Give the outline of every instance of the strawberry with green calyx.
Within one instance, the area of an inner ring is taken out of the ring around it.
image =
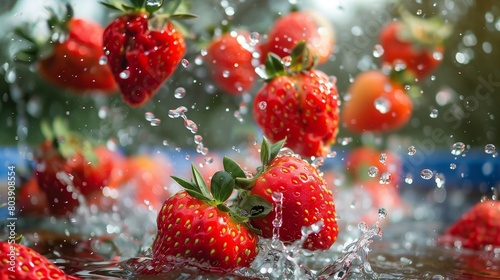
[[[50,280],[54,279],[61,280],[76,280],[81,278],[68,275],[45,257],[32,249],[16,242],[12,243],[10,242],[0,242],[0,271],[1,279],[43,279]]]
[[[38,72],[42,78],[52,84],[64,89],[68,89],[76,93],[85,93],[94,91],[104,93],[115,93],[118,89],[108,65],[101,62],[104,55],[102,37],[104,30],[99,24],[82,18],[74,18],[71,5],[66,5],[65,16],[59,17],[56,11],[49,9],[51,17],[48,19],[47,23],[50,34],[45,40],[38,40],[34,38],[33,30],[26,28],[16,28],[15,34],[29,42],[30,48],[16,52],[15,61],[27,63],[36,63]]]
[[[40,144],[36,157],[35,175],[40,189],[46,194],[50,214],[59,216],[69,214],[80,204],[79,197],[82,196],[92,203],[96,202],[102,197],[102,190],[108,183],[114,166],[122,159],[119,153],[110,150],[103,146],[96,146],[79,134],[70,131],[66,123],[61,118],[55,118],[52,128],[47,122],[42,123],[42,130],[47,140]]]
[[[238,202],[246,202],[247,197],[262,197],[274,206],[273,194],[280,192],[283,198],[282,207],[282,224],[280,228],[280,240],[286,243],[291,243],[302,238],[302,228],[317,224],[322,224],[320,231],[309,235],[303,244],[304,248],[312,250],[328,250],[335,241],[338,234],[338,229],[335,206],[332,193],[327,187],[317,168],[307,162],[292,152],[282,151],[285,139],[271,145],[264,137],[261,147],[261,156],[262,166],[258,168],[257,172],[252,178],[236,177],[236,185],[247,191],[241,191],[238,198]],[[269,238],[273,236],[273,224],[276,214],[274,210],[265,216],[250,219],[251,225],[260,230],[263,237]]]
[[[226,171],[217,171],[212,178],[209,189],[202,176],[196,168],[192,166],[193,180],[188,181],[172,175],[172,178],[185,189],[173,195],[164,202],[157,219],[158,232],[152,247],[152,258],[139,264],[135,258],[127,262],[127,267],[133,267],[134,272],[138,274],[158,274],[165,271],[174,260],[182,264],[193,265],[202,269],[228,272],[241,267],[248,267],[255,258],[258,252],[257,242],[258,238],[256,234],[245,227],[243,223],[249,219],[239,214],[240,211],[224,204],[234,191],[235,179],[232,174]],[[265,204],[260,206],[265,209],[270,209],[270,205]],[[264,215],[269,212],[264,211],[260,214]],[[227,167],[228,171],[234,167]]]
[[[178,26],[171,19],[191,18],[195,16],[187,13],[181,14],[175,13],[180,4],[180,0],[170,1],[164,8],[163,1],[156,1],[153,6],[152,1],[140,0],[134,0],[127,4],[118,0],[110,0],[109,3],[100,2],[107,7],[123,13],[114,19],[106,28],[103,35],[105,54],[115,80],[119,86],[124,102],[133,107],[138,107],[144,105],[156,94],[159,89],[174,72],[177,68],[186,50],[185,37]]]
[[[443,59],[444,53],[444,41],[451,35],[452,29],[450,25],[445,23],[440,18],[434,18],[424,19],[416,16],[403,9],[399,9],[400,17],[400,21],[392,21],[383,27],[380,34],[380,43],[383,49],[382,62],[391,65],[402,63],[406,65],[406,69],[416,78],[420,81],[426,77],[436,68],[437,68]]]
[[[310,53],[304,40],[292,50],[290,63],[285,63],[275,54],[269,54],[265,66],[267,75],[265,84],[256,94],[253,105],[254,118],[266,137],[273,141],[277,141],[286,138],[286,146],[302,156],[307,157],[313,157],[326,156],[331,150],[331,146],[335,141],[338,131],[339,107],[340,101],[335,83],[331,78],[321,71],[314,69],[316,57]]]

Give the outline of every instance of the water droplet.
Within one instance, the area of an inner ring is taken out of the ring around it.
[[[450,165],[450,169],[453,170],[457,168],[455,167],[457,167],[455,163],[451,163]]]
[[[457,142],[452,145],[451,154],[456,155],[454,156],[458,156],[460,155],[464,152],[466,147],[464,143],[462,142]]]
[[[420,9],[418,9],[416,13],[416,15],[422,15],[422,10]]]
[[[369,177],[375,177],[377,176],[379,171],[377,167],[375,166],[370,166],[368,169],[368,173]]]
[[[432,178],[434,174],[433,173],[430,169],[423,169],[420,174],[421,178],[426,179],[424,180],[428,180]]]
[[[376,59],[377,58],[381,57],[384,53],[384,49],[383,48],[380,44],[377,44],[374,46],[373,55]]]
[[[378,211],[379,220],[385,219],[388,213],[386,209],[384,208],[380,208]]]
[[[432,55],[435,60],[440,61],[443,59],[443,53],[438,51],[434,51]]]
[[[358,228],[363,232],[367,232],[369,228],[368,227],[366,223],[365,222],[361,222],[359,223],[358,224]]]
[[[326,157],[329,158],[335,158],[337,156],[337,152],[335,151],[330,151],[332,152],[328,153]]]
[[[146,6],[153,7],[160,7],[162,5],[162,1],[158,0],[147,0],[146,2]]]
[[[381,153],[379,157],[379,161],[382,163],[385,163],[387,159],[387,154],[385,153]]]
[[[222,75],[224,78],[228,78],[230,76],[230,72],[228,70],[224,70],[222,73]]]
[[[383,97],[378,97],[380,98],[375,99],[374,104],[375,107],[380,113],[385,114],[390,111],[391,105],[390,101]]]
[[[169,146],[168,141],[167,140],[163,140],[162,145],[165,146]]]
[[[106,106],[104,106],[100,108],[99,107],[98,116],[100,119],[104,119],[107,118],[109,112],[109,108]]]
[[[257,32],[251,32],[250,35],[250,43],[253,45],[257,45],[260,40],[260,34]]]
[[[414,183],[413,182],[413,176],[411,174],[407,174],[405,177],[405,183],[410,184]]]
[[[267,102],[264,101],[260,101],[258,105],[259,109],[264,110],[267,108]]]
[[[412,145],[408,147],[408,151],[407,154],[411,156],[415,155],[417,151],[416,147]]]
[[[243,117],[242,116],[241,111],[237,110],[234,113],[234,117],[241,123],[245,122],[244,121]]]
[[[494,154],[496,152],[496,148],[494,144],[486,144],[484,149],[485,153],[490,154]]]
[[[444,187],[445,182],[445,178],[444,174],[440,173],[436,173],[435,178],[436,185],[439,189],[440,188]]]
[[[198,128],[195,122],[191,121],[193,120],[186,119],[184,122],[184,126],[190,131],[193,133],[196,133],[198,130]]]
[[[203,140],[203,137],[200,135],[196,135],[195,134],[194,139],[195,144],[201,144]]]
[[[261,79],[265,80],[269,79],[269,75],[266,72],[265,66],[264,65],[260,65],[255,68],[256,75],[257,74]]]
[[[438,109],[434,109],[436,108],[432,109],[430,113],[430,117],[434,119],[438,117],[439,112]]]
[[[146,112],[145,115],[145,119],[148,121],[153,121],[151,120],[155,119],[155,115],[151,112]]]
[[[108,59],[106,59],[108,58],[104,55],[100,57],[99,60],[99,65],[103,65],[107,64]]]
[[[174,97],[178,99],[182,99],[186,94],[186,92],[185,88],[181,87],[179,87],[175,89],[174,93]]]
[[[382,173],[379,179],[379,183],[385,185],[387,185],[391,183],[392,179],[392,174],[388,172],[383,172],[385,173]]]
[[[119,74],[119,77],[122,79],[128,79],[130,75],[130,71],[129,70],[125,70],[123,71]]]
[[[344,137],[339,140],[341,141],[338,141],[342,146],[346,146],[347,145],[353,141],[352,137]]]
[[[184,68],[187,68],[189,65],[190,64],[188,60],[186,59],[182,59],[181,63]]]
[[[155,127],[160,125],[161,121],[161,119],[157,118],[155,118],[151,120],[150,123],[151,126],[155,126]]]

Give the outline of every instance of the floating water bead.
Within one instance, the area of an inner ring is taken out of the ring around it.
[[[458,156],[462,154],[465,150],[466,145],[462,142],[457,142],[452,145],[451,153],[456,156]]]
[[[421,178],[425,179],[426,180],[431,179],[433,176],[433,172],[429,169],[423,169],[420,174]]]

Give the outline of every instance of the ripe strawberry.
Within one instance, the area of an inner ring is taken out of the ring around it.
[[[180,31],[169,19],[175,17],[172,13],[165,23],[166,18],[159,13],[155,13],[160,9],[162,5],[156,6],[148,5],[146,1],[134,1],[132,8],[112,1],[113,5],[103,3],[108,7],[126,12],[119,16],[108,25],[103,33],[104,43],[104,48],[108,64],[111,68],[114,77],[120,88],[123,99],[129,106],[136,107],[144,105],[156,94],[159,89],[174,72],[186,51],[186,46],[184,36]],[[186,15],[176,15],[180,17]]]
[[[17,53],[16,58],[19,61],[27,62],[31,63],[37,61],[38,72],[43,79],[61,88],[70,90],[77,93],[85,93],[91,91],[96,91],[106,93],[115,93],[118,89],[113,77],[111,71],[107,65],[100,62],[104,54],[102,37],[104,28],[97,23],[85,19],[73,17],[71,5],[67,5],[67,13],[61,20],[56,16],[54,11],[48,22],[48,26],[52,35],[47,38],[47,42],[37,44],[30,34],[25,30],[17,29],[16,33],[35,45],[28,49]]]
[[[224,204],[231,194],[235,184],[235,179],[229,172],[219,171],[212,177],[210,192],[199,170],[192,166],[193,180],[189,182],[177,177],[171,177],[185,189],[173,195],[165,201],[157,219],[158,232],[152,247],[152,258],[138,267],[136,260],[132,260],[127,264],[135,266],[133,270],[140,274],[157,274],[169,269],[168,265],[176,261],[183,266],[187,264],[194,265],[203,269],[228,272],[241,267],[248,267],[256,257],[258,251],[256,234],[250,231],[240,222],[246,219]]]
[[[262,46],[262,62],[263,64],[269,53],[273,53],[283,58],[291,54],[292,49],[301,41],[305,40],[312,56],[317,56],[319,64],[326,62],[333,52],[335,41],[335,34],[332,26],[324,16],[318,13],[310,11],[295,11],[287,14],[279,18],[272,26],[268,33],[268,40]]]
[[[237,182],[250,191],[241,195],[256,195],[263,198],[275,206],[277,205],[273,200],[273,194],[278,192],[282,194],[282,224],[280,228],[280,240],[287,243],[301,239],[302,235],[301,229],[306,226],[310,226],[319,222],[323,223],[321,230],[308,236],[302,247],[312,250],[328,250],[336,240],[338,229],[335,206],[332,193],[327,187],[317,168],[313,166],[295,154],[289,153],[279,153],[284,141],[271,145],[264,139],[261,148],[261,158],[264,163],[252,180],[237,180]],[[276,216],[276,211],[272,210],[269,214],[259,218],[254,218],[249,221],[256,228],[262,231],[262,236],[269,238],[273,236],[273,222]]]
[[[40,189],[46,194],[49,206],[49,212],[54,215],[64,215],[74,210],[80,204],[78,199],[80,195],[84,197],[90,202],[98,201],[102,194],[102,190],[107,184],[116,161],[120,160],[119,154],[101,146],[93,147],[90,142],[77,133],[70,133],[62,120],[56,119],[54,123],[54,132],[47,127],[44,131],[48,139],[40,145],[39,153],[36,157],[36,168],[35,173]]]
[[[256,78],[255,67],[256,60],[253,53],[258,52],[250,37],[250,33],[246,31],[241,30],[223,34],[212,40],[207,49],[207,53],[205,60],[209,69],[210,75],[217,87],[232,95],[236,95],[244,93],[251,89],[255,82]]]
[[[389,173],[391,178],[392,178],[391,183],[397,185],[402,169],[402,164],[398,155],[388,150],[379,151],[373,148],[366,146],[362,146],[349,151],[345,160],[346,164],[346,171],[352,178],[355,182],[374,181],[379,181],[380,176],[385,173]],[[376,176],[369,176],[369,167],[374,167],[378,170]]]
[[[464,248],[479,250],[484,249],[488,244],[496,247],[500,247],[500,201],[494,200],[487,200],[478,203],[463,215],[453,224],[446,230],[445,235],[450,236],[456,240],[458,238]]]
[[[280,59],[271,54],[266,63],[266,72],[270,76],[266,83],[257,93],[253,102],[253,116],[266,137],[273,141],[277,141],[286,138],[286,146],[305,157],[318,156],[324,156],[328,154],[338,132],[338,109],[340,102],[335,84],[326,74],[321,71],[311,68],[311,60],[303,40],[292,52],[292,60],[290,66],[286,70]]]
[[[387,24],[382,28],[380,35],[380,43],[383,48],[382,62],[392,65],[401,62],[405,64],[407,70],[420,80],[426,77],[439,66],[443,58],[444,50],[443,42],[451,33],[451,29],[449,25],[443,23],[436,19],[425,19],[419,18],[405,11],[403,13],[400,21],[394,21]]]
[[[349,97],[344,103],[341,113],[341,120],[344,127],[352,132],[361,133],[370,131],[373,132],[387,132],[397,130],[406,124],[409,120],[413,111],[413,106],[411,98],[405,91],[402,85],[392,80],[389,76],[378,70],[370,70],[359,74],[348,89]]]
[[[75,280],[80,278],[68,275],[62,270],[48,260],[47,258],[30,248],[20,244],[7,242],[0,242],[0,279],[4,280],[13,279],[22,280],[41,279],[52,280],[50,279],[67,280]]]

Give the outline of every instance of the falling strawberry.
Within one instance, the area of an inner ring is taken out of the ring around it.
[[[314,69],[314,60],[308,51],[304,40],[292,50],[290,65],[285,65],[275,54],[270,54],[266,62],[267,82],[257,93],[253,102],[253,116],[266,137],[275,142],[287,138],[286,146],[302,156],[306,157],[327,155],[331,150],[331,145],[335,142],[335,138],[338,132],[338,110],[340,102],[335,82],[322,71]]]
[[[40,144],[36,159],[35,175],[40,189],[45,193],[49,207],[49,213],[55,215],[65,215],[73,211],[80,203],[79,197],[84,197],[88,202],[92,203],[99,200],[102,195],[102,191],[109,181],[113,169],[115,165],[121,158],[120,154],[110,150],[103,146],[93,146],[88,139],[83,138],[83,136],[74,132],[70,132],[62,119],[56,118],[52,129],[47,125],[43,126],[43,131],[47,138],[44,142]]]
[[[40,42],[34,39],[33,31],[21,28],[16,29],[16,34],[25,39],[32,44],[29,49],[20,51],[16,55],[16,61],[31,63],[37,62],[37,70],[41,77],[52,84],[64,89],[68,89],[77,93],[85,93],[93,91],[108,93],[116,93],[118,88],[115,82],[110,69],[102,60],[104,54],[102,37],[104,29],[100,24],[85,19],[73,17],[71,5],[66,5],[66,15],[59,19],[55,11],[51,11],[51,16],[47,22],[50,33],[46,41]]]
[[[293,49],[300,41],[304,40],[312,55],[317,57],[320,64],[326,62],[333,52],[335,41],[335,34],[332,26],[324,16],[316,12],[308,11],[295,11],[278,18],[271,28],[268,33],[268,40],[262,44],[262,61],[263,64],[269,53],[273,53],[282,58],[290,55]]]
[[[256,60],[253,53],[258,53],[258,47],[253,43],[249,32],[241,30],[222,34],[214,39],[207,48],[207,54],[204,59],[208,65],[211,77],[216,85],[225,92],[234,95],[245,93],[252,88],[256,80],[255,66]]]
[[[193,165],[192,170],[194,180],[190,182],[175,176],[171,177],[185,189],[173,195],[165,201],[157,219],[158,232],[152,247],[152,258],[139,265],[136,259],[131,259],[126,265],[139,274],[158,274],[169,269],[168,265],[177,262],[183,266],[190,264],[200,268],[208,270],[229,272],[240,267],[248,267],[255,258],[258,252],[257,242],[258,238],[254,232],[248,230],[242,222],[248,221],[248,217],[242,216],[235,210],[230,209],[224,202],[232,195],[235,184],[235,177],[227,171],[219,171],[212,176],[210,191],[199,171]]]
[[[444,55],[444,41],[448,38],[452,31],[449,25],[436,18],[424,19],[415,16],[406,11],[401,11],[401,20],[388,23],[382,29],[380,35],[380,43],[383,49],[382,62],[391,65],[398,63],[403,63],[408,71],[410,71],[414,76],[420,80],[425,78],[440,65]]]
[[[303,244],[304,248],[312,250],[328,250],[336,240],[338,233],[338,227],[336,219],[336,212],[332,192],[327,188],[326,183],[320,175],[318,169],[302,159],[296,154],[284,152],[280,153],[284,140],[271,145],[264,137],[261,148],[262,166],[252,179],[236,179],[237,184],[250,191],[241,193],[239,200],[245,202],[248,196],[260,196],[276,207],[276,203],[272,197],[280,192],[282,196],[282,218],[280,230],[280,240],[286,243],[294,242],[302,238],[302,228],[311,226],[315,224],[322,224],[320,231],[309,235]],[[250,221],[253,226],[261,231],[262,236],[269,238],[273,236],[273,222],[276,217],[276,211],[274,210],[260,218],[252,218]]]
[[[136,107],[144,105],[157,93],[159,89],[174,72],[177,68],[186,50],[185,37],[171,20],[175,18],[192,17],[187,14],[173,14],[178,6],[179,1],[170,2],[166,8],[162,9],[163,1],[157,1],[157,5],[152,5],[150,0],[131,1],[132,5],[125,4],[120,1],[111,1],[110,4],[102,3],[107,7],[124,12],[107,26],[104,32],[104,49],[108,64],[121,91],[123,99],[129,106]]]
[[[41,279],[50,280],[54,279],[61,280],[76,280],[81,278],[68,275],[45,257],[32,249],[23,245],[13,242],[11,243],[9,238],[9,242],[0,242],[0,279],[13,279],[22,280]]]
[[[480,250],[489,245],[496,247],[500,247],[500,201],[496,200],[486,200],[476,204],[468,211],[464,214],[446,230],[445,234],[455,240],[460,241],[463,247],[476,250]]]
[[[341,113],[341,119],[343,126],[348,130],[355,133],[372,132],[388,132],[397,130],[407,124],[413,112],[413,103],[411,98],[404,88],[402,84],[383,72],[378,70],[369,70],[358,75],[347,91],[349,96],[345,101]]]

